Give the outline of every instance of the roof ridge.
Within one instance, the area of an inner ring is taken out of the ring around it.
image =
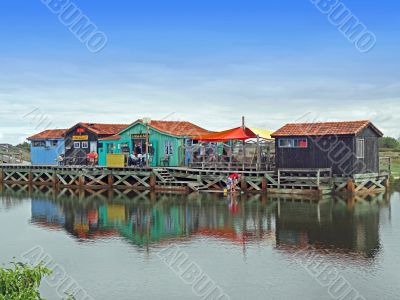
[[[368,122],[371,123],[371,121],[369,120],[356,120],[352,121],[324,121],[312,122],[294,123],[287,123],[283,126],[290,125],[300,125],[317,124],[329,124],[346,123],[359,123],[364,122],[364,123]]]
[[[360,131],[369,126],[379,135],[383,135],[381,131],[369,120],[360,120],[356,121],[343,121],[325,122],[303,123],[288,123],[276,131],[272,135],[273,137],[278,136],[304,136],[311,135],[309,136],[332,135],[357,135]]]

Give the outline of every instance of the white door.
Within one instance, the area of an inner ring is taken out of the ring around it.
[[[90,152],[96,152],[97,154],[97,142],[90,142]]]

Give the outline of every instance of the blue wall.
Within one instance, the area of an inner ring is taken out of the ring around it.
[[[65,224],[65,216],[61,208],[55,204],[47,200],[33,199],[32,198],[31,205],[31,211],[32,219],[39,221],[43,221],[44,220],[49,223],[57,223],[63,225]]]
[[[40,140],[45,143],[45,146],[35,147],[34,144],[38,141],[32,140],[31,143],[31,161],[32,165],[58,165],[56,160],[59,155],[65,153],[64,139],[53,139],[49,140]],[[53,145],[53,143],[57,142],[57,145]]]

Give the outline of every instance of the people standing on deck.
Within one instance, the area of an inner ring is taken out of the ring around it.
[[[96,163],[98,157],[97,152],[96,154],[93,150],[92,152],[90,152],[87,156],[88,161],[91,166],[94,167]]]
[[[94,162],[93,166],[96,165],[98,165],[98,157],[99,157],[97,152],[94,151],[93,154],[94,152]]]
[[[144,163],[144,155],[141,153],[140,153],[137,155],[139,167],[143,167]]]
[[[132,166],[133,164],[134,159],[134,155],[133,151],[130,155],[129,153],[127,164],[128,162],[128,166]]]
[[[86,156],[86,165],[91,165],[93,157],[93,156],[92,152],[89,152]]]
[[[140,165],[140,160],[139,155],[135,152],[131,153],[128,159],[128,166],[135,166]]]
[[[56,160],[58,165],[59,166],[63,166],[65,163],[64,154],[60,154],[57,158]]]
[[[137,155],[141,155],[142,153],[142,148],[140,144],[136,144],[135,147],[135,152]]]

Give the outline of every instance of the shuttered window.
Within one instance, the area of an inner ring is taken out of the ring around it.
[[[356,146],[356,150],[357,158],[364,158],[365,156],[365,140],[363,139],[357,139]]]

